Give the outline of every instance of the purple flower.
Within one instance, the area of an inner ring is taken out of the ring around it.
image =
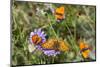
[[[55,11],[55,10],[52,5],[53,4],[43,4],[47,7],[44,9],[49,10],[49,8],[53,15]]]
[[[33,33],[32,31],[30,34],[30,40],[31,44],[39,45],[40,43],[44,43],[46,40],[45,36],[47,35],[44,33],[45,32],[40,29],[35,29]]]
[[[29,40],[30,44],[28,46],[30,52],[33,52],[38,49],[38,50],[42,50],[41,45],[43,43],[46,41],[46,37],[45,39],[46,34],[44,33],[45,32],[40,29],[35,29],[34,31],[30,33],[30,37]]]
[[[33,33],[32,31],[30,34],[30,41],[31,45],[29,45],[30,52],[34,52],[35,50],[39,50],[43,52],[45,55],[50,56],[57,56],[55,55],[60,54],[60,51],[53,50],[45,49],[41,47],[42,43],[46,42],[46,37],[45,39],[46,34],[44,33],[45,32],[40,29],[35,29]],[[32,45],[33,45],[33,46],[32,47]],[[33,47],[34,47],[34,48],[33,49]]]
[[[43,53],[48,56],[57,56],[55,55],[60,54],[60,51],[50,50],[43,50]]]

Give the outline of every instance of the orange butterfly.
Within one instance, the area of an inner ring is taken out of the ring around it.
[[[62,6],[58,8],[55,10],[55,17],[57,21],[60,21],[64,19],[65,17],[64,13],[65,15],[65,8]]]
[[[86,43],[81,41],[79,45],[82,55],[84,58],[89,58],[89,54],[91,50],[90,51],[90,46]]]
[[[67,42],[66,44],[63,40],[52,39],[47,40],[46,42],[42,44],[42,48],[47,49],[55,50],[60,51],[68,51],[69,50],[68,46]]]
[[[42,38],[40,37],[36,34],[37,35],[32,36],[32,40],[34,44],[38,44],[42,42]]]

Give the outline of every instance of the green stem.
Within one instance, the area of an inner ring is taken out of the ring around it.
[[[74,36],[72,34],[68,26],[67,25],[66,23],[65,25],[67,28],[70,34],[72,39],[73,39]]]
[[[59,38],[52,26],[53,22],[52,24],[50,20],[49,23],[49,24],[54,34],[57,39]],[[48,19],[50,19],[50,16],[48,14]]]
[[[52,57],[52,63],[54,63],[55,57]]]
[[[56,38],[58,39],[58,37],[55,31],[52,26],[51,22],[49,22],[51,28]]]
[[[71,38],[73,38],[72,34],[68,26],[67,27],[67,23],[66,26],[71,36]]]
[[[51,25],[49,24],[47,25],[45,25],[40,28],[42,29],[46,28]],[[54,23],[51,24],[52,26]]]

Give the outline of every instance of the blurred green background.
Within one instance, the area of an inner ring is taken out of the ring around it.
[[[64,6],[65,8],[65,19],[61,22],[56,22],[55,17],[50,11],[47,6],[46,4],[50,4],[48,3],[31,2],[17,1],[13,1],[12,8],[12,24],[11,22],[12,28],[12,56],[12,64],[15,65],[23,65],[40,64],[50,64],[57,63],[72,62],[89,61],[96,60],[95,55],[91,54],[90,57],[90,59],[84,59],[79,52],[80,52],[78,42],[79,39],[85,40],[88,44],[92,46],[94,51],[97,49],[95,49],[96,33],[95,35],[96,31],[95,27],[96,25],[96,7],[91,5],[79,5],[61,4],[51,3],[51,6],[55,9],[60,6]],[[57,37],[62,39],[69,43],[69,44],[70,51],[68,52],[63,53],[55,57],[49,57],[44,55],[37,51],[37,52],[33,54],[29,52],[28,48],[30,32],[37,28],[42,28],[45,32],[47,34],[47,38],[51,38],[56,36],[55,35],[53,31],[52,32],[52,28],[55,32]],[[52,27],[50,25],[49,23],[51,23]],[[38,8],[38,12],[37,10]]]

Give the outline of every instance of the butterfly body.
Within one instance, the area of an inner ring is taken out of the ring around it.
[[[89,50],[89,48],[84,48],[80,51],[83,52],[87,50]]]

